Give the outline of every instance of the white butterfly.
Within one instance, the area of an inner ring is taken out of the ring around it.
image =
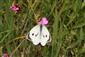
[[[42,44],[40,45],[44,46],[49,42],[51,42],[51,39],[50,34],[48,30],[45,26],[46,25],[38,25],[40,24],[37,25],[31,29],[29,33],[28,33],[26,37],[28,40],[28,36],[33,43],[35,45]]]

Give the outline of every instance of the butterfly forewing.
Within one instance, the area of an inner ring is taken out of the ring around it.
[[[40,42],[42,46],[45,46],[48,41],[50,37],[50,35],[48,30],[44,25],[42,26],[41,37]]]
[[[29,33],[29,36],[34,45],[38,45],[40,41],[40,25],[37,25],[31,29]]]

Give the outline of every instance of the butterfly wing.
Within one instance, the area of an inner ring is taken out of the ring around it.
[[[50,38],[50,34],[47,28],[43,25],[42,28],[41,37],[40,42],[42,46],[45,46],[47,42],[48,42]]]
[[[38,45],[40,42],[40,27],[41,26],[37,25],[31,29],[28,36],[29,36],[34,45]]]

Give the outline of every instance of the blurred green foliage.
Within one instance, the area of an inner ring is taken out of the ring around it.
[[[28,57],[84,57],[85,55],[85,0],[17,0],[17,4],[20,6],[21,10],[18,14],[17,12],[17,14],[9,9],[12,4],[13,0],[0,0],[0,57],[1,55],[1,50],[4,48],[6,48],[9,55],[9,56],[16,57],[23,57],[21,56]],[[50,34],[51,32],[52,40],[51,45],[47,45],[43,47],[39,46],[37,46],[33,45],[30,41],[26,40],[24,36],[29,32],[32,27],[36,25],[36,19],[38,19],[37,15],[43,17],[44,16],[48,18],[49,22],[48,26],[47,24],[47,29],[48,27]]]

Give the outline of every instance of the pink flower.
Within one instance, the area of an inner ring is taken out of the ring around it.
[[[46,17],[42,17],[38,22],[38,24],[45,25],[49,24],[48,23],[48,21]]]
[[[20,7],[18,5],[14,4],[11,6],[10,5],[10,9],[15,12],[17,13],[20,9]]]
[[[5,53],[1,56],[4,57],[8,57],[8,55],[9,54]]]

